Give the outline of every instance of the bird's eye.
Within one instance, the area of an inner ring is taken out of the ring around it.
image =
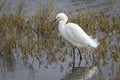
[[[55,18],[58,20],[61,18],[59,17]]]

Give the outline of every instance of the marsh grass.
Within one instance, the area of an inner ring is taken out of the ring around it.
[[[52,63],[61,61],[61,63],[66,61],[65,55],[70,55],[72,58],[72,49],[67,47],[67,46],[71,46],[65,40],[58,36],[58,30],[57,24],[51,24],[51,17],[52,19],[54,18],[56,14],[53,13],[54,8],[54,4],[53,3],[49,3],[45,6],[37,6],[36,8],[35,15],[31,16],[26,19],[26,17],[21,14],[22,10],[22,7],[20,6],[24,5],[21,3],[17,14],[13,14],[9,15],[9,17],[6,15],[2,15],[0,19],[0,54],[2,56],[0,57],[5,56],[5,54],[18,54],[11,51],[14,49],[20,49],[20,50],[22,54],[23,60],[27,60],[29,59],[28,56],[35,57],[39,60],[40,66],[42,62],[43,63],[44,63],[43,58],[46,57],[47,63],[46,61],[45,66],[47,69],[47,65]],[[108,62],[108,58],[111,58],[113,61],[118,62],[120,61],[120,53],[119,55],[120,45],[120,17],[119,15],[115,16],[111,15],[106,15],[105,13],[102,12],[96,13],[95,14],[91,13],[81,14],[83,15],[78,14],[75,18],[71,17],[70,20],[70,22],[74,22],[78,24],[90,35],[96,34],[94,36],[99,38],[100,46],[96,49],[91,51],[91,53],[93,56],[93,61],[96,62],[97,65],[102,64],[103,64],[104,67],[107,63]],[[61,69],[63,69],[63,67],[61,64]],[[33,63],[32,61],[31,65]],[[71,63],[70,61],[69,65]]]
[[[72,21],[70,22],[76,22],[74,23],[80,24],[80,25],[89,35],[93,35],[93,37],[98,37],[99,43],[100,41],[100,46],[96,49],[92,51],[91,52],[92,56],[93,55],[92,59],[94,60],[92,61],[94,65],[101,65],[102,63],[102,66],[106,66],[106,64],[108,64],[110,59],[114,62],[118,62],[119,64],[120,54],[119,56],[120,43],[119,39],[120,33],[120,25],[119,21],[120,21],[119,15],[115,16],[109,15],[104,14],[106,13],[100,12],[98,13],[94,13],[96,14],[90,13],[88,13],[80,15],[78,14],[79,15],[75,18],[70,20]]]

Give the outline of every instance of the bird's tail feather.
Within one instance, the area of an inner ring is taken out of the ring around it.
[[[94,39],[92,37],[89,43],[89,45],[95,48],[100,45],[100,44],[97,39],[98,38]]]
[[[91,39],[94,41],[95,45],[92,47],[96,47],[95,48],[101,44],[99,43],[97,38],[95,39]]]

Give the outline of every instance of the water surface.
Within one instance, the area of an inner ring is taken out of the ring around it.
[[[39,53],[41,53],[45,56],[40,57],[40,60],[33,56],[29,55],[28,56],[27,58],[22,55],[22,52],[19,47],[17,47],[10,52],[9,52],[5,54],[1,52],[0,59],[0,80],[71,80],[69,79],[74,80],[80,79],[81,80],[87,79],[90,80],[119,80],[118,75],[119,77],[120,71],[120,66],[119,61],[116,61],[117,58],[120,58],[113,54],[115,53],[116,54],[120,52],[118,48],[113,48],[110,46],[120,46],[119,38],[120,35],[118,34],[120,30],[116,31],[111,35],[113,36],[108,36],[106,37],[106,33],[103,33],[98,31],[95,36],[99,37],[105,37],[105,39],[105,42],[110,44],[109,45],[105,50],[106,50],[105,54],[107,54],[107,58],[105,58],[106,60],[103,59],[104,56],[100,57],[99,61],[98,63],[94,61],[93,50],[95,51],[94,49],[90,48],[88,48],[88,52],[82,52],[82,55],[83,59],[81,64],[79,68],[77,65],[79,62],[79,56],[77,48],[76,49],[76,54],[75,52],[76,58],[75,66],[74,70],[71,63],[73,59],[70,50],[71,47],[67,42],[66,45],[61,48],[61,50],[67,49],[67,52],[58,52],[60,53],[57,57],[59,58],[61,58],[57,61],[49,59],[46,55],[48,49],[45,49]],[[70,15],[79,13],[94,12],[92,13],[102,11],[106,13],[115,14],[119,14],[120,8],[120,0],[54,0],[55,4],[55,10],[56,12],[63,11],[70,13]],[[47,5],[45,4],[49,1],[47,0],[42,1],[38,0],[23,0],[22,9],[23,13],[25,10],[25,15],[30,16],[35,14],[35,10],[37,5]],[[16,8],[18,1],[16,0],[7,0],[6,4],[3,8],[0,13],[2,14],[2,13],[6,14],[7,13],[13,13],[18,11],[17,6]],[[64,56],[63,58],[60,54],[65,55]],[[53,55],[51,54],[50,58],[55,55]],[[7,8],[5,7],[9,7],[9,11]],[[57,42],[58,41],[54,42],[57,43]],[[105,43],[101,43],[104,44],[106,44]],[[7,5],[10,4],[12,5]],[[64,60],[65,57],[65,62]],[[111,55],[112,53],[112,57]]]

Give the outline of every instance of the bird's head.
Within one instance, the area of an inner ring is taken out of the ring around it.
[[[67,22],[68,18],[65,13],[58,13],[56,16],[55,20],[51,23],[53,23],[57,21],[63,20],[65,23]]]

